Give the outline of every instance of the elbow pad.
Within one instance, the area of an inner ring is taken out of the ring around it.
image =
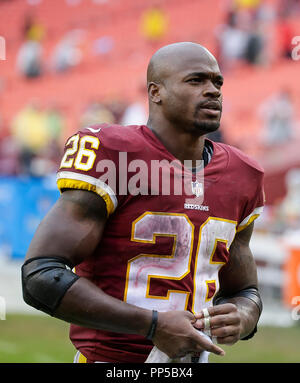
[[[66,292],[79,277],[71,271],[71,267],[64,258],[55,256],[51,257],[37,257],[27,260],[22,267],[22,281],[23,299],[27,304],[52,316],[59,305]]]

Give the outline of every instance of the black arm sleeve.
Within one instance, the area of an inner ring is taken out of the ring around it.
[[[22,265],[22,281],[23,299],[27,304],[52,316],[59,305],[66,292],[79,277],[74,273],[71,270],[72,265],[68,264],[67,260],[61,257],[54,256],[44,257],[41,256],[29,259]]]

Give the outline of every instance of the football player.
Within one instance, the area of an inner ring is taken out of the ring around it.
[[[206,139],[205,135],[219,128],[222,110],[222,92],[223,78],[215,57],[204,47],[196,43],[184,42],[161,47],[151,58],[147,73],[149,104],[149,118],[146,126],[95,125],[81,130],[67,140],[65,150],[57,176],[57,184],[62,195],[39,226],[29,248],[22,270],[23,296],[28,304],[51,315],[71,323],[70,338],[78,351],[76,360],[90,362],[145,362],[153,346],[172,359],[206,351],[224,355],[222,348],[216,344],[233,344],[242,339],[248,339],[255,333],[262,307],[257,285],[257,275],[255,263],[249,247],[254,221],[260,215],[263,205],[263,170],[255,161],[233,147]],[[160,167],[158,174],[153,171],[158,163]],[[171,185],[170,193],[166,193],[166,186]],[[212,342],[202,332],[216,340]],[[181,183],[186,186],[178,193]]]

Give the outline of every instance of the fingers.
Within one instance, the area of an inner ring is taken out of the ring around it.
[[[231,345],[237,342],[240,338],[240,327],[238,326],[224,326],[226,327],[216,328],[211,330],[211,336],[215,338],[217,343],[220,344],[224,344]]]
[[[162,351],[172,359],[195,353],[203,352],[205,350],[221,356],[225,354],[224,350],[220,347],[212,342],[210,338],[194,328],[193,324],[194,324],[196,320],[194,316],[191,312],[184,312],[175,311],[171,312],[165,312],[161,313],[153,343]]]
[[[210,335],[215,338],[219,344],[228,344],[228,345],[236,343],[240,339],[241,327],[241,318],[236,306],[229,303],[227,304],[211,307],[208,310],[209,317]],[[192,325],[199,330],[205,330],[205,323],[208,319],[204,317],[203,311],[195,315],[196,321]]]
[[[218,344],[228,344],[228,345],[236,343],[238,341],[240,333],[238,328],[235,326],[228,326],[224,327],[211,330],[211,332],[212,336],[216,338]]]
[[[241,318],[236,306],[233,304],[228,303],[223,305],[218,306],[214,306],[207,309],[209,316],[209,323],[211,329],[230,325],[236,325],[240,324]],[[208,321],[204,317],[203,310],[199,313],[195,314],[196,321],[193,324],[195,328],[199,329],[203,329],[205,326],[205,320]]]
[[[227,304],[223,304],[215,306],[209,307],[207,310],[209,314],[210,317],[217,316],[215,315],[227,314],[231,312],[236,312],[237,310],[237,306],[231,303],[225,303]],[[195,318],[197,319],[201,319],[204,318],[204,314],[202,310],[200,312],[195,314]]]
[[[240,316],[238,315],[233,314],[230,314],[226,315],[221,315],[209,318],[210,323],[210,327],[211,329],[232,325],[239,325],[240,323]],[[198,329],[204,329],[204,319],[200,319],[202,320],[198,320],[194,323],[194,327]]]
[[[221,348],[213,343],[212,342],[209,338],[199,333],[198,334],[199,340],[197,348],[196,352],[197,351],[202,351],[203,349],[205,350],[213,353],[220,356],[224,356],[225,355],[225,351]]]

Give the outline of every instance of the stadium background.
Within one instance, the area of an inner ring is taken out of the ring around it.
[[[81,126],[96,122],[137,123],[146,122],[147,110],[145,76],[148,60],[156,49],[166,44],[179,41],[192,41],[201,43],[213,52],[218,59],[225,78],[223,117],[220,132],[214,139],[236,146],[255,157],[265,169],[266,210],[257,223],[251,246],[258,266],[259,281],[265,308],[259,324],[259,333],[251,340],[226,348],[227,356],[221,360],[213,356],[210,361],[257,362],[300,362],[299,346],[300,342],[300,233],[300,121],[299,62],[295,37],[300,35],[300,2],[296,0],[142,0],[0,0],[0,249],[0,362],[71,362],[75,352],[68,340],[68,325],[55,319],[40,314],[23,303],[21,295],[20,268],[31,238],[38,224],[59,196],[54,180],[65,140]]]

